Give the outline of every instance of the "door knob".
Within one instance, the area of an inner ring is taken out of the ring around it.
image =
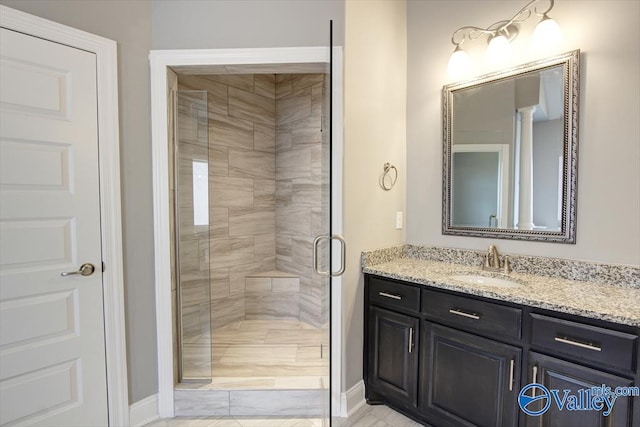
[[[63,272],[62,271],[61,276],[79,275],[85,276],[89,276],[93,274],[95,270],[95,268],[93,264],[89,263],[86,263],[81,266],[79,270],[70,272]]]

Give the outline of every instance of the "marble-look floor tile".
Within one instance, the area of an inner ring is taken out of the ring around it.
[[[229,411],[232,416],[270,415],[293,416],[317,416],[321,415],[322,409],[320,406],[310,405],[309,402],[322,402],[322,391],[311,390],[263,391],[251,390],[247,391],[241,390],[233,390],[228,393],[230,393]]]
[[[215,426],[248,427],[328,427],[327,423],[320,418],[304,418],[276,416],[272,417],[260,416],[251,417],[247,416],[231,416],[227,417],[179,417],[168,419],[162,419],[149,423],[144,427],[211,427]],[[331,425],[335,427],[369,427],[369,424],[380,427],[421,427],[422,425],[385,406],[371,406],[365,404],[348,418],[333,417]]]
[[[208,415],[230,415],[230,400],[228,391],[208,390],[174,390],[174,396],[175,414],[178,416],[201,415],[206,413]]]
[[[220,363],[226,365],[237,365],[254,364],[254,367],[258,365],[263,366],[280,365],[296,361],[296,353],[297,347],[294,345],[262,345],[258,346],[250,345],[235,345],[229,347],[221,358]]]
[[[224,390],[235,389],[246,389],[244,390],[255,389],[260,390],[276,388],[276,381],[275,377],[213,377],[211,383],[207,385],[206,389],[220,389]]]

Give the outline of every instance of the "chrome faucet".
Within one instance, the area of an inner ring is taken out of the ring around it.
[[[511,272],[510,262],[508,256],[504,255],[504,260],[501,265],[499,254],[497,249],[495,245],[490,245],[487,253],[485,256],[484,262],[481,269],[489,271],[501,272],[507,274]]]

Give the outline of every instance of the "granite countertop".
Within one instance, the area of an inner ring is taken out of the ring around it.
[[[416,258],[400,254],[398,256],[366,261],[363,255],[363,272],[438,288],[546,309],[633,326],[640,327],[640,288],[633,286],[623,286],[513,272],[506,276],[481,270],[479,266],[475,266]],[[506,288],[467,283],[453,279],[452,275],[475,274],[493,276],[521,283],[522,287]]]

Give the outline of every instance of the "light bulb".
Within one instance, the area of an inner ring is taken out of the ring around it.
[[[456,79],[460,79],[468,74],[470,65],[470,59],[467,53],[458,46],[452,54],[449,61],[447,68],[447,75],[452,78]]]
[[[485,59],[487,63],[492,65],[497,64],[501,64],[505,62],[509,57],[511,53],[512,48],[510,43],[507,38],[503,35],[496,35],[495,37],[491,38],[486,53]]]
[[[531,48],[534,53],[543,53],[552,50],[557,49],[563,38],[559,25],[552,19],[545,14],[542,19],[535,28],[532,37]]]

